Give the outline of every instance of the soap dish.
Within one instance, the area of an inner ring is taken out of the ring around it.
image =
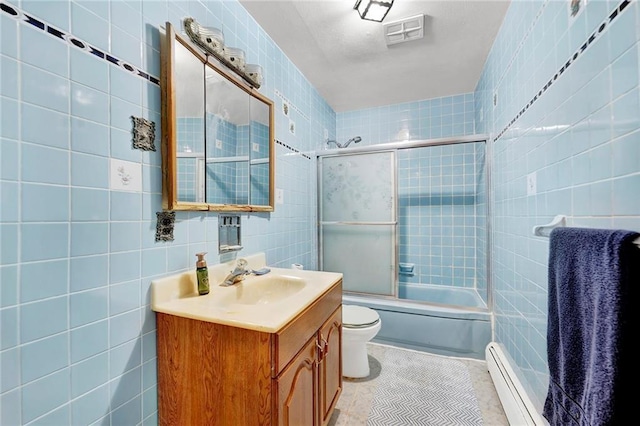
[[[268,268],[265,267],[257,270],[252,270],[252,273],[256,275],[263,275],[269,273],[271,270]]]
[[[413,276],[414,274],[414,266],[416,266],[412,263],[399,263],[399,274],[404,275]]]

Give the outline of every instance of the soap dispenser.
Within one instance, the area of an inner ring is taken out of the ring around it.
[[[205,295],[209,293],[210,289],[209,284],[208,269],[206,261],[203,257],[207,254],[206,252],[196,254],[197,258],[196,268],[197,266],[196,272],[198,288],[198,293],[201,295]]]

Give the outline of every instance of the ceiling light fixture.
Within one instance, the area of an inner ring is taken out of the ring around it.
[[[354,7],[358,12],[361,18],[365,20],[369,20],[379,22],[383,21],[393,4],[393,0],[356,0]]]

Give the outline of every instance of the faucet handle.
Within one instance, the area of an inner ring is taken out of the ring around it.
[[[237,267],[245,269],[248,264],[248,262],[243,258],[239,258],[237,262]]]

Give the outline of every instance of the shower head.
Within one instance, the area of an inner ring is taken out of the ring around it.
[[[348,147],[349,144],[353,143],[357,143],[361,141],[362,140],[360,136],[357,136],[350,139],[345,143],[343,147],[345,148]]]
[[[332,143],[336,145],[339,148],[346,148],[349,144],[353,143],[357,143],[361,141],[361,137],[357,136],[350,139],[343,145],[334,140],[327,140],[326,142],[328,146]]]

